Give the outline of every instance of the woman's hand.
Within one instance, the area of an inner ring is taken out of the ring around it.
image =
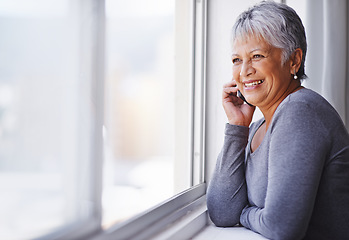
[[[252,120],[253,115],[255,108],[255,107],[248,106],[250,105],[244,103],[244,101],[237,96],[238,87],[237,87],[235,79],[223,85],[223,89],[222,100],[223,107],[227,116],[229,124],[234,125],[236,125],[249,126]]]

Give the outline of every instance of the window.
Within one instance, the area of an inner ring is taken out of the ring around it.
[[[176,72],[176,62],[179,57],[190,66],[190,20],[189,9],[184,9],[184,15],[176,15],[175,0],[141,0],[129,2],[118,0],[106,0],[106,73],[105,96],[105,152],[103,198],[103,225],[106,226],[130,217],[190,187],[190,147],[190,113],[191,101],[190,94],[191,88],[190,73],[184,74],[179,78]],[[176,30],[178,22],[175,17],[180,17],[185,30]],[[176,34],[181,34],[183,44],[176,44]],[[180,152],[181,156],[175,155]]]
[[[190,232],[203,226],[206,222],[204,203],[204,171],[205,79],[205,16],[206,6],[204,1],[171,0],[163,1],[150,0],[131,2],[116,0],[81,0],[65,1],[59,0],[39,1],[8,0],[0,2],[0,29],[4,36],[0,40],[0,130],[0,188],[2,203],[0,207],[1,239],[55,238],[68,239],[82,238],[103,231],[116,234],[118,226],[124,227],[136,213],[148,222],[166,218],[161,224],[170,224],[188,213],[187,207],[200,209],[192,220],[197,224]],[[146,234],[154,234],[161,229],[153,229]],[[152,208],[145,214],[138,214]]]
[[[92,160],[96,149],[91,149],[96,139],[93,135],[95,127],[95,119],[91,91],[92,81],[86,63],[82,61],[86,56],[82,47],[80,6],[78,1],[53,0],[49,1],[18,1],[6,0],[0,2],[0,30],[2,34],[0,41],[1,58],[0,63],[0,182],[1,201],[0,208],[1,239],[30,239],[50,233],[62,227],[91,220],[97,207],[94,197],[94,189],[86,187],[93,179]]]

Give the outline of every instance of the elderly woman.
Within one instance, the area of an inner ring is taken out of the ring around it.
[[[226,126],[224,145],[218,158],[215,171],[207,192],[207,204],[210,217],[215,225],[225,227],[240,224],[270,239],[349,239],[349,138],[346,128],[334,108],[322,97],[313,91],[301,86],[301,79],[305,78],[304,64],[307,47],[304,28],[300,19],[294,10],[286,5],[272,2],[262,2],[241,14],[233,27],[232,38],[232,49],[233,79],[223,87],[223,106],[229,122]],[[263,113],[264,118],[251,124],[255,106]],[[251,105],[246,104],[239,96],[239,91]]]

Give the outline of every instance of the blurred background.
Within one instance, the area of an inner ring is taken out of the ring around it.
[[[27,239],[43,235],[64,226],[91,218],[96,208],[95,203],[91,200],[92,164],[94,141],[93,136],[95,120],[93,81],[90,76],[94,65],[88,47],[90,43],[88,27],[94,13],[84,9],[88,8],[94,10],[93,1],[67,0],[1,0],[0,5],[0,198],[0,239]],[[153,0],[141,1],[105,0],[105,18],[104,59],[95,60],[103,63],[104,79],[96,79],[104,90],[103,143],[103,186],[101,191],[102,223],[104,228],[126,219],[159,203],[190,186],[189,181],[189,146],[182,145],[190,141],[189,123],[190,91],[190,72],[182,74],[181,81],[175,82],[175,68],[176,8],[174,0]],[[189,61],[189,7],[189,3],[177,7],[185,6],[184,11],[177,11],[177,18],[181,15],[181,22],[186,25],[176,34],[185,43],[177,46],[182,51],[176,57],[185,63]],[[175,164],[175,147],[186,157]],[[186,166],[176,173],[177,178],[186,179],[175,182],[175,170],[182,161]]]

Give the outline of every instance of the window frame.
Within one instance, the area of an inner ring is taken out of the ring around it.
[[[206,200],[205,196],[206,190],[206,184],[202,183],[187,190],[132,218],[122,223],[117,224],[106,230],[98,233],[91,240],[124,239],[176,239],[186,237],[190,237],[194,235],[206,225],[207,218],[206,211]]]
[[[206,115],[206,71],[207,27],[207,0],[193,0],[193,39],[192,46],[193,50],[192,71],[192,126],[192,143],[191,156],[192,168],[191,175],[192,173],[191,185],[193,186],[202,182],[205,182],[205,159]]]

